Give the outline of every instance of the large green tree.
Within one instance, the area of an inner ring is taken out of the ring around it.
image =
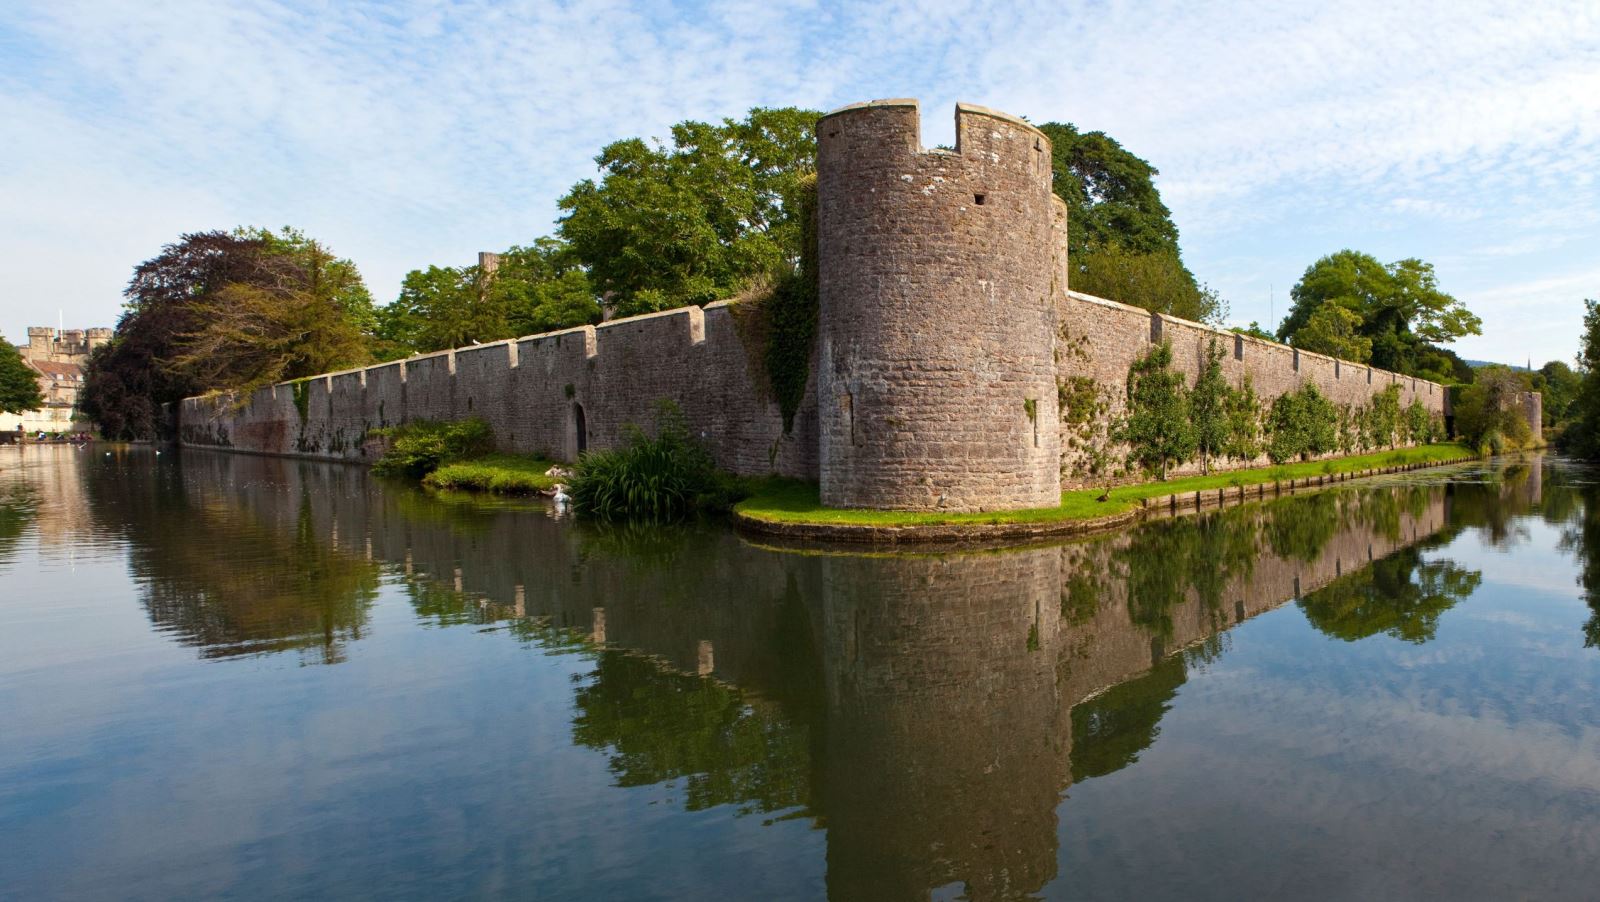
[[[1576,395],[1569,408],[1571,423],[1561,436],[1563,450],[1589,460],[1600,460],[1600,302],[1590,299],[1585,299],[1584,329],[1578,359],[1581,382]]]
[[[479,266],[453,267],[430,266],[406,274],[398,299],[378,311],[379,356],[397,357],[555,330],[599,321],[601,309],[586,273],[568,246],[559,239],[544,237],[527,247],[514,247],[498,255],[498,267],[486,273]]]
[[[45,399],[39,389],[37,373],[25,362],[16,348],[0,335],[0,412],[17,414],[43,407]]]
[[[1568,421],[1570,409],[1581,388],[1582,376],[1563,361],[1549,361],[1534,374],[1529,388],[1542,394],[1543,425],[1550,428]]]
[[[798,199],[805,175],[815,170],[814,110],[756,108],[743,120],[726,119],[720,124],[686,121],[672,127],[670,145],[631,137],[606,146],[596,158],[602,177],[580,181],[561,201],[559,232],[609,306],[620,316],[706,303],[731,296],[753,278],[795,268],[800,255],[802,236]]]
[[[1481,334],[1481,320],[1455,298],[1440,289],[1432,265],[1412,257],[1385,265],[1369,254],[1346,249],[1322,258],[1311,265],[1291,291],[1293,305],[1278,330],[1278,339],[1310,349],[1310,343],[1359,351],[1360,344],[1349,344],[1357,338],[1371,341],[1371,362],[1381,368],[1453,382],[1458,374],[1450,355],[1435,347],[1465,336]]]
[[[359,363],[365,358],[365,341],[351,342],[351,335],[362,336],[374,318],[370,298],[352,262],[335,256],[296,230],[239,229],[186,234],[137,267],[124,294],[127,302],[112,341],[91,356],[79,406],[109,438],[152,438],[161,431],[161,406],[211,389],[235,389]]]
[[[194,327],[180,334],[181,350],[166,364],[205,386],[247,392],[275,382],[300,378],[370,362],[369,338],[376,319],[371,297],[355,265],[297,230],[286,228],[276,233],[258,229],[243,229],[237,234],[260,243],[250,277],[192,297]]]
[[[1225,305],[1215,292],[1200,285],[1181,260],[1178,230],[1153,181],[1159,170],[1102,132],[1081,132],[1071,123],[1047,123],[1039,127],[1052,140],[1053,189],[1068,206],[1070,285],[1073,289],[1192,320],[1218,322],[1225,316]]]

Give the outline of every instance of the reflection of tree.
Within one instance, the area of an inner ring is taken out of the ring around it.
[[[308,496],[302,496],[291,529],[254,515],[227,492],[186,491],[183,469],[165,464],[148,479],[130,480],[115,471],[95,471],[86,484],[94,498],[93,508],[116,518],[112,526],[126,535],[131,567],[144,592],[143,602],[153,622],[212,659],[300,649],[309,663],[336,663],[344,659],[343,644],[360,637],[378,586],[378,566],[333,548],[328,538],[318,535]]]
[[[1130,620],[1164,638],[1172,634],[1171,610],[1185,601],[1190,590],[1209,610],[1220,607],[1223,592],[1232,580],[1250,577],[1258,547],[1259,525],[1255,508],[1237,508],[1201,516],[1152,522],[1130,533],[1127,544],[1115,552],[1118,576],[1126,582]],[[1066,607],[1088,607],[1070,593],[1082,590],[1070,581]],[[1093,565],[1093,557],[1084,559],[1086,564]]]
[[[1578,582],[1583,591],[1584,600],[1591,610],[1591,615],[1584,625],[1583,630],[1586,647],[1600,647],[1600,486],[1584,485],[1580,490],[1582,501],[1582,512],[1572,525],[1563,531],[1561,546],[1573,553],[1580,567]]]
[[[1138,754],[1151,746],[1159,733],[1158,725],[1187,676],[1185,656],[1180,654],[1162,659],[1146,674],[1118,685],[1074,707],[1071,712],[1072,740],[1071,769],[1073,783],[1113,773],[1138,761]]]
[[[37,494],[33,487],[25,483],[13,483],[0,486],[0,564],[8,562],[14,554],[17,544],[37,516],[38,503]]]
[[[806,806],[810,798],[811,748],[805,727],[787,718],[776,704],[748,700],[739,689],[714,679],[677,672],[645,657],[610,649],[599,652],[590,681],[577,689],[573,739],[579,745],[611,753],[610,767],[620,787],[637,786],[684,778],[687,809],[698,810],[722,804],[739,804],[741,812],[766,812]]]
[[[1339,500],[1345,493],[1320,492],[1279,501],[1266,508],[1267,520],[1265,529],[1268,545],[1274,553],[1281,557],[1309,563],[1316,560],[1337,531],[1346,521],[1340,509]]]
[[[1433,639],[1440,615],[1477,589],[1482,579],[1480,571],[1463,569],[1450,560],[1423,562],[1422,548],[1413,546],[1397,552],[1360,571],[1350,573],[1302,599],[1299,603],[1311,625],[1329,636],[1352,642],[1380,633],[1418,644]]]

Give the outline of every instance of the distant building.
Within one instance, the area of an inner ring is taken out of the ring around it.
[[[45,403],[42,408],[20,414],[0,414],[0,431],[15,432],[20,424],[25,433],[87,431],[91,425],[76,412],[78,397],[83,385],[84,369],[91,351],[110,341],[114,330],[107,328],[93,328],[86,330],[58,330],[48,327],[30,327],[28,331],[29,343],[17,348],[24,361],[36,372]]]

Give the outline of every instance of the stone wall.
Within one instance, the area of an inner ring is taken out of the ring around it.
[[[1161,341],[1172,345],[1174,367],[1192,387],[1214,342],[1222,355],[1221,366],[1229,385],[1239,387],[1247,377],[1264,407],[1278,396],[1311,382],[1335,405],[1353,408],[1363,406],[1389,385],[1399,385],[1402,410],[1418,399],[1436,418],[1445,415],[1445,388],[1439,384],[1242,335],[1077,292],[1056,295],[1059,328],[1058,381],[1063,395],[1061,467],[1066,488],[1133,478],[1121,471],[1127,449],[1112,440],[1110,426],[1127,413],[1127,375],[1133,363]],[[1269,464],[1264,455],[1252,460],[1212,461],[1213,470]],[[1170,471],[1175,475],[1200,472],[1199,462],[1191,461]]]
[[[660,399],[674,401],[723,469],[748,476],[775,473],[820,481],[822,501],[833,506],[958,511],[1053,506],[1062,488],[1136,479],[1112,434],[1125,409],[1129,366],[1156,342],[1170,342],[1176,367],[1191,385],[1214,341],[1230,384],[1250,381],[1262,405],[1309,382],[1347,411],[1361,407],[1390,385],[1398,385],[1402,407],[1419,400],[1435,417],[1445,414],[1445,390],[1436,384],[1263,341],[1068,290],[1065,208],[1050,190],[1050,145],[1044,135],[1022,120],[979,107],[956,107],[957,149],[923,150],[916,101],[897,100],[855,105],[825,116],[818,124],[819,339],[812,351],[812,383],[788,433],[765,378],[761,346],[748,346],[736,326],[736,304],[721,302],[449,351],[263,389],[248,398],[209,396],[180,402],[180,436],[184,444],[360,461],[368,430],[420,420],[486,419],[501,450],[572,460],[583,450],[616,447],[630,424],[652,427]],[[1217,468],[1264,465],[1260,458],[1212,463]],[[1538,397],[1522,405],[1537,430]],[[1174,472],[1199,470],[1191,461]]]
[[[369,430],[421,420],[448,421],[480,416],[492,426],[500,450],[572,460],[584,448],[611,448],[622,442],[627,424],[654,427],[661,399],[676,402],[695,434],[707,443],[719,465],[733,472],[816,478],[816,412],[810,391],[787,434],[759,362],[760,347],[748,348],[736,329],[732,304],[727,302],[605,322],[599,325],[464,348],[263,388],[244,400],[228,393],[183,400],[180,410],[180,437],[185,445],[350,460],[363,460],[363,438]]]

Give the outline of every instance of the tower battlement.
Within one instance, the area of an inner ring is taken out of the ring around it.
[[[1046,506],[1057,503],[1060,487],[1054,351],[1055,315],[1052,299],[1055,202],[1050,186],[1050,142],[1042,132],[1020,119],[972,105],[957,105],[955,150],[923,150],[920,139],[920,108],[914,100],[882,100],[846,107],[822,118],[818,125],[818,191],[820,484],[824,504],[842,507],[969,510]]]

